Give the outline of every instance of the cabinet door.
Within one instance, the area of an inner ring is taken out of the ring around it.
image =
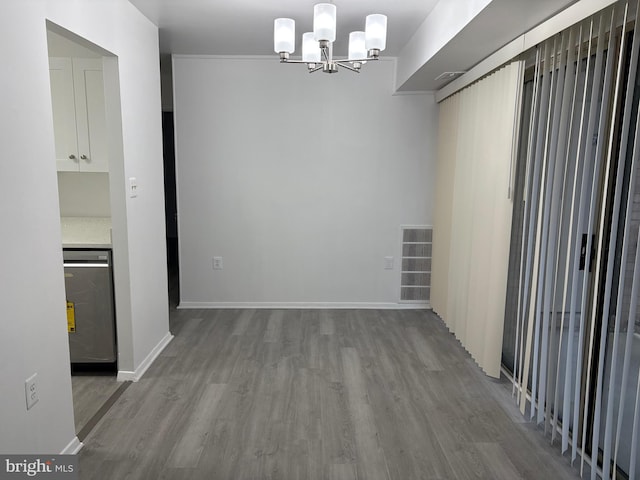
[[[79,170],[86,172],[107,172],[109,167],[107,142],[103,75],[101,59],[95,59],[73,58],[73,72],[75,91],[75,96],[78,150],[79,156]]]
[[[78,171],[79,166],[78,161],[79,157],[77,143],[75,98],[73,81],[72,62],[70,58],[50,58],[50,74],[54,128],[56,162],[58,171]]]

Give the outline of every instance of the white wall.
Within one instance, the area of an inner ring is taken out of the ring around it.
[[[127,274],[119,304],[128,305],[128,311],[117,322],[125,321],[123,330],[129,334],[121,343],[120,368],[135,370],[168,333],[168,319],[163,204],[160,98],[157,29],[125,0],[97,0],[90,2],[71,2],[64,0],[4,0],[0,11],[0,51],[6,66],[0,78],[0,96],[3,114],[0,120],[0,141],[4,158],[0,165],[0,214],[3,221],[0,300],[3,310],[0,326],[0,453],[57,453],[67,448],[75,438],[72,407],[64,298],[64,286],[48,66],[45,20],[50,20],[117,55],[119,88],[122,96],[120,140],[115,142],[116,177],[111,177],[113,191],[124,190],[124,179],[130,175],[138,178],[140,193],[137,199],[121,198],[118,206],[119,226],[114,225],[114,248]],[[31,411],[26,411],[23,381],[34,372],[38,372],[40,400]]]
[[[60,208],[60,215],[64,217],[111,217],[110,199],[109,178],[109,173],[99,173],[93,172],[89,173],[79,172],[58,172],[57,176],[58,180],[58,192]]]
[[[345,71],[330,76],[319,72],[310,76],[303,65],[279,65],[277,58],[228,58],[175,56],[173,65],[174,79],[181,284],[181,306],[272,305],[324,304],[395,305],[399,295],[400,225],[431,224],[437,109],[432,94],[392,96],[395,62],[388,60],[367,64],[360,75]],[[212,270],[213,256],[223,256],[224,270]],[[384,270],[384,256],[395,256],[395,270]]]

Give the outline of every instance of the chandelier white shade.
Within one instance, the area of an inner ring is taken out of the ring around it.
[[[366,49],[376,49],[382,51],[386,48],[386,41],[387,19],[386,15],[375,14],[366,16],[366,29],[365,27],[366,45]]]
[[[350,32],[349,39],[348,59],[352,61],[360,61],[367,58],[367,51],[365,39],[365,32],[359,31]]]
[[[274,48],[277,53],[283,52],[292,53],[295,51],[295,24],[294,20],[286,18],[276,18],[274,24]]]
[[[295,51],[295,20],[287,18],[277,18],[274,22],[274,51],[279,54],[281,63],[306,63],[310,73],[321,70],[327,73],[337,73],[339,66],[358,73],[363,65],[370,60],[377,60],[381,51],[386,48],[387,19],[386,15],[376,14],[368,15],[365,20],[365,30],[352,32],[349,36],[348,56],[344,59],[333,59],[333,44],[336,39],[337,9],[335,5],[327,3],[322,3],[314,5],[313,31],[302,34],[302,60],[293,60],[288,57]]]
[[[313,32],[316,41],[323,41],[334,42],[336,38],[336,6],[331,4],[323,3],[314,6]]]
[[[308,32],[303,34],[302,39],[302,58],[303,62],[308,63],[321,63],[321,50],[319,44],[316,40],[313,32]]]

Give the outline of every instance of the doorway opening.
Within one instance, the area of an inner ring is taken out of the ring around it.
[[[162,101],[162,125],[163,147],[164,181],[166,245],[168,277],[169,299],[171,308],[176,308],[179,302],[179,250],[178,227],[176,172],[174,122],[172,89],[172,63],[170,55],[161,55],[160,60]]]
[[[65,264],[65,282],[72,381],[72,394],[76,433],[81,442],[101,417],[122,393],[129,383],[117,382],[119,344],[117,324],[117,284],[123,282],[119,276],[128,269],[112,270],[113,263],[123,262],[112,232],[126,221],[123,201],[113,200],[124,196],[116,186],[123,185],[122,133],[113,120],[120,115],[117,56],[59,26],[47,21],[47,33],[58,182],[58,198]],[[66,263],[70,257],[79,258],[77,262]]]

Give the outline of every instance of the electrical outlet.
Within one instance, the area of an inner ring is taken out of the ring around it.
[[[222,270],[223,268],[223,258],[221,257],[213,257],[213,269],[216,270]]]
[[[25,381],[25,390],[27,410],[29,410],[39,401],[36,379],[38,373],[35,373]]]
[[[384,269],[388,270],[392,270],[394,267],[394,258],[391,256],[387,256],[389,257],[384,257]]]

